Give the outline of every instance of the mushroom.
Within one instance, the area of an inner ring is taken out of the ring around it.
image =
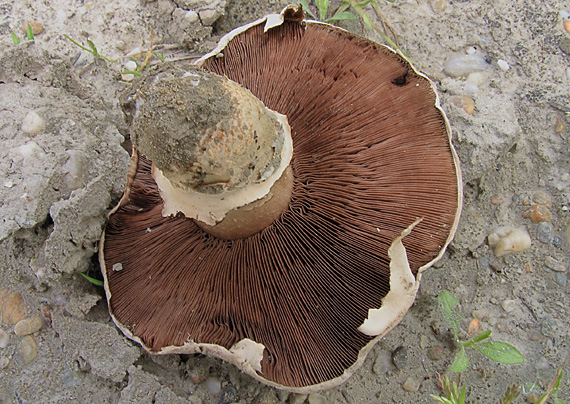
[[[122,100],[131,124],[133,151],[125,195],[111,213],[100,244],[100,259],[111,317],[121,330],[151,353],[202,353],[228,360],[246,373],[268,385],[298,393],[308,393],[331,388],[345,381],[362,363],[373,345],[400,321],[414,300],[422,272],[442,256],[456,229],[462,202],[461,177],[456,153],[451,145],[450,128],[430,79],[417,72],[401,54],[337,27],[304,19],[301,10],[290,6],[280,14],[270,15],[224,35],[217,48],[197,61],[197,66],[186,70],[168,65],[143,78]]]

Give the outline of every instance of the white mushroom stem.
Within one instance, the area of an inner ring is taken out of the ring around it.
[[[249,91],[231,80],[196,68],[180,77],[160,73],[150,83],[148,79],[135,94],[135,111],[132,127],[133,145],[153,162],[153,175],[164,203],[163,217],[182,213],[185,217],[194,219],[201,228],[216,236],[228,239],[248,237],[271,224],[289,204],[292,187],[292,175],[288,168],[292,155],[292,138],[286,117],[269,109]]]

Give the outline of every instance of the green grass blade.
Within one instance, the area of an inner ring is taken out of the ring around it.
[[[473,345],[474,348],[488,358],[502,364],[519,364],[524,362],[524,357],[515,347],[505,342],[499,341],[491,341]]]
[[[334,15],[325,21],[327,21],[327,22],[331,21],[344,20],[353,20],[358,18],[357,16],[349,12],[341,12]]]
[[[103,281],[93,278],[83,273],[80,273],[78,274],[91,283],[97,286],[102,286],[104,285]]]
[[[27,39],[33,41],[34,41],[34,37],[33,30],[31,24],[28,24],[27,27]]]
[[[20,40],[17,35],[13,32],[11,32],[11,38],[14,45],[18,45],[20,42]]]
[[[328,10],[329,0],[316,0],[316,5],[319,11],[320,20],[323,21],[326,19],[327,12]]]
[[[448,399],[444,397],[438,396],[436,396],[432,394],[430,394],[430,397],[435,400],[439,402],[439,403],[446,404],[454,404],[453,402]]]

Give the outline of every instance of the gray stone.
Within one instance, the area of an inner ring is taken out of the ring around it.
[[[70,368],[74,366],[78,358],[82,358],[90,366],[91,372],[100,377],[108,379],[114,382],[119,382],[123,380],[129,367],[138,359],[141,353],[140,349],[131,345],[116,327],[104,324],[82,321],[73,317],[66,317],[53,313],[52,318],[52,328],[58,333],[63,344],[63,350],[67,357],[66,359]]]
[[[385,375],[388,372],[395,369],[392,359],[391,353],[383,350],[382,349],[377,356],[373,366],[373,371],[376,375],[381,376]]]
[[[416,392],[419,390],[420,386],[421,385],[419,380],[412,376],[409,376],[405,381],[402,386],[404,390],[411,392]]]
[[[540,242],[545,243],[550,243],[552,239],[553,235],[553,232],[551,224],[547,222],[541,222],[537,227],[537,238]]]
[[[406,367],[408,362],[408,352],[407,348],[403,346],[398,346],[392,353],[392,361],[396,368],[400,369],[400,370]]]

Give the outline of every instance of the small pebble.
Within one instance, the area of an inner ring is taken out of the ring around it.
[[[470,46],[466,49],[466,53],[470,55],[475,54],[477,52],[477,48],[474,46]]]
[[[396,368],[400,369],[400,370],[406,367],[408,360],[408,353],[407,348],[403,346],[398,346],[392,353],[392,361]]]
[[[221,404],[231,404],[235,402],[236,400],[237,392],[236,388],[232,385],[227,385],[224,389],[221,394],[218,403]]]
[[[448,59],[444,64],[444,71],[448,76],[453,77],[461,77],[466,76],[471,73],[478,72],[482,71],[487,69],[489,65],[483,56],[478,54],[465,55]]]
[[[570,54],[570,37],[566,36],[564,36],[564,37],[560,39],[559,44],[560,49],[564,52],[568,54]]]
[[[537,191],[532,197],[533,202],[537,204],[543,205],[549,207],[553,206],[552,205],[552,200],[550,194],[547,193],[542,191]]]
[[[14,333],[17,335],[29,335],[34,333],[38,331],[42,328],[42,322],[40,318],[36,316],[37,317],[27,318],[20,321],[14,326]]]
[[[553,230],[551,225],[547,222],[541,222],[537,227],[537,238],[540,242],[545,243],[550,243],[552,240],[553,234]]]
[[[469,74],[466,80],[466,83],[469,83],[478,86],[478,87],[484,84],[486,80],[485,75],[484,73],[480,72],[476,72]]]
[[[566,19],[564,19],[563,22],[563,26],[565,30],[569,35],[570,33],[570,20]]]
[[[531,239],[525,228],[517,228],[510,226],[504,226],[495,229],[488,237],[489,246],[493,248],[496,257],[500,257],[513,252],[520,252],[528,250],[531,245]]]
[[[555,319],[548,317],[542,321],[540,329],[542,334],[543,335],[547,337],[553,337],[555,334],[555,330],[557,323]]]
[[[405,381],[403,384],[403,389],[409,392],[416,392],[419,390],[420,386],[420,381],[413,377],[414,376],[409,376]]]
[[[376,358],[373,367],[373,371],[376,375],[381,376],[385,375],[388,372],[394,369],[394,365],[392,362],[392,357],[390,353],[386,351],[381,351]]]
[[[287,401],[291,393],[288,392],[283,390],[277,390],[277,396],[280,402],[284,402],[283,403]]]
[[[545,265],[550,269],[557,272],[564,272],[568,269],[565,263],[561,262],[550,256],[547,256],[545,260]]]
[[[290,399],[290,403],[293,404],[301,404],[305,403],[307,399],[307,395],[299,394],[293,394]]]
[[[443,346],[434,346],[429,348],[428,347],[427,354],[428,358],[433,361],[437,361],[443,358],[445,350]]]
[[[189,23],[193,23],[197,21],[198,21],[199,17],[198,13],[196,11],[190,10],[185,14],[185,17],[184,17]]]
[[[198,384],[203,382],[205,379],[206,378],[202,375],[194,375],[190,377],[192,378],[191,379],[194,384]]]
[[[39,134],[44,130],[45,126],[45,122],[43,118],[39,114],[34,111],[29,111],[23,119],[21,128],[23,132],[33,136]]]
[[[29,20],[23,23],[22,27],[22,31],[27,35],[28,31],[28,25],[30,25],[32,29],[32,34],[36,35],[40,34],[44,29],[43,25],[37,21]]]
[[[5,292],[4,297],[0,291],[0,318],[5,325],[13,325],[26,318],[28,313],[28,308],[20,293],[16,292],[12,292],[6,289],[1,292]]]
[[[569,81],[570,79],[570,67],[569,65],[566,69],[566,77]]]
[[[0,358],[0,369],[4,369],[8,367],[10,362],[9,358]]]
[[[554,278],[557,284],[562,287],[566,287],[568,274],[566,273],[568,272],[555,272],[554,274]]]
[[[489,268],[490,264],[489,258],[485,257],[482,257],[478,259],[478,263],[481,268]]]
[[[420,337],[420,344],[419,344],[421,349],[425,349],[427,346],[429,342],[429,340],[426,336],[422,334]]]
[[[501,306],[505,312],[509,313],[515,310],[518,305],[517,300],[507,299],[501,302]]]
[[[566,125],[562,119],[561,120],[560,116],[557,116],[556,119],[555,128],[554,126],[555,132],[555,133],[559,134],[565,130],[567,126]]]
[[[541,335],[538,333],[534,332],[529,336],[529,340],[535,342],[537,342],[541,340]]]
[[[10,337],[9,334],[4,331],[5,330],[0,329],[0,349],[3,349],[7,347],[9,342]]]
[[[539,397],[538,394],[532,394],[526,397],[526,402],[530,404],[534,404],[538,401]]]
[[[32,362],[37,356],[38,351],[38,347],[36,342],[33,336],[27,335],[22,338],[18,347],[18,353],[22,360],[24,364],[28,364]]]
[[[451,103],[459,108],[462,108],[467,114],[472,115],[475,107],[474,100],[470,97],[464,95],[462,96],[452,96],[450,97],[450,101]]]
[[[138,67],[136,62],[134,60],[130,60],[125,63],[125,69],[129,71],[136,71]]]
[[[313,393],[308,396],[308,403],[311,404],[327,404],[328,401],[327,401],[326,397],[318,393]]]
[[[437,12],[442,12],[445,10],[447,2],[446,0],[431,0],[430,4],[431,4],[432,9]]]
[[[493,195],[490,200],[491,204],[495,205],[499,205],[504,203],[505,202],[505,198],[501,195]]]
[[[473,318],[470,322],[468,326],[468,334],[473,335],[478,334],[483,331],[480,321],[478,318]]]
[[[497,62],[498,65],[501,70],[506,71],[510,69],[510,65],[504,60],[503,59],[499,59]]]
[[[71,370],[67,370],[62,376],[62,380],[66,387],[73,387],[78,385],[82,382],[77,372]]]
[[[205,380],[205,384],[207,388],[211,394],[216,395],[221,393],[221,383],[217,378],[213,377],[209,377]]]
[[[552,216],[549,208],[546,206],[538,204],[533,204],[530,209],[523,213],[523,217],[531,220],[532,223],[538,223],[552,220]]]
[[[123,267],[122,263],[115,263],[114,265],[113,263],[112,270],[115,271],[120,271],[124,268]]]
[[[552,244],[556,247],[561,247],[563,242],[562,238],[557,236],[556,236],[552,238]]]

